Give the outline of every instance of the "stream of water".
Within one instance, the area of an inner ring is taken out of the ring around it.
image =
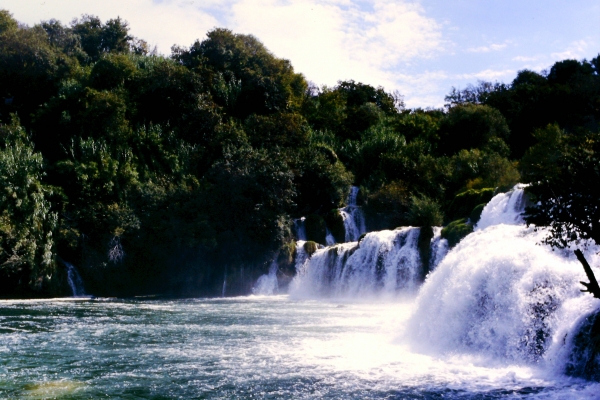
[[[489,358],[471,354],[441,352],[430,354],[414,351],[404,338],[406,327],[415,306],[413,301],[382,302],[296,301],[283,296],[252,296],[226,299],[154,300],[4,301],[0,303],[1,326],[0,343],[0,397],[32,399],[53,398],[68,399],[91,398],[160,399],[171,398],[286,398],[295,399],[340,398],[411,399],[442,398],[474,399],[493,398],[597,398],[600,385],[550,372],[536,366],[503,361],[490,362]]]

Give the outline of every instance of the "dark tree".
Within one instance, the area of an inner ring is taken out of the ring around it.
[[[540,143],[530,150],[523,161],[529,163],[526,177],[531,184],[527,191],[534,196],[535,206],[526,208],[526,222],[538,226],[547,226],[551,229],[544,242],[552,247],[565,248],[573,244],[584,244],[588,240],[600,245],[600,205],[598,198],[600,183],[600,133],[583,130],[570,134],[556,132],[557,127],[548,127],[545,132],[538,131],[537,135],[541,139]],[[595,296],[600,298],[600,290],[591,288],[597,285],[591,274],[591,283],[586,285]],[[582,261],[583,255],[579,252],[578,257]],[[586,273],[590,274],[584,264]]]

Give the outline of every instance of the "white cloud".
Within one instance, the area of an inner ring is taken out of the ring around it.
[[[551,55],[552,59],[556,60],[575,59],[580,59],[586,54],[586,50],[590,47],[590,41],[586,40],[579,40],[571,43],[564,51],[552,53]]]
[[[229,17],[229,24],[236,31],[254,34],[277,55],[291,60],[297,71],[304,73],[309,79],[321,84],[333,85],[340,79],[353,79],[370,84],[387,86],[394,83],[390,71],[405,63],[443,51],[443,43],[440,26],[433,20],[425,16],[423,11],[418,5],[401,2],[369,1],[365,10],[365,5],[343,0],[318,1],[314,0],[300,0],[289,2],[273,0],[241,0],[233,5]]]
[[[503,43],[501,44],[491,44],[487,46],[476,47],[474,48],[469,48],[466,50],[467,52],[478,53],[485,53],[493,51],[497,51],[505,49],[508,45],[508,43]]]
[[[539,60],[542,58],[539,56],[534,56],[530,57],[526,56],[517,56],[512,58],[512,61],[523,62],[534,62]]]
[[[493,70],[495,69],[488,69],[473,73],[461,74],[454,75],[454,79],[467,80],[478,80],[491,81],[507,79],[515,76],[517,71],[513,69]]]
[[[41,21],[55,18],[67,25],[74,18],[79,17],[83,14],[97,15],[104,21],[119,16],[129,22],[132,34],[146,40],[152,45],[158,45],[159,51],[169,55],[172,44],[189,45],[197,38],[202,38],[209,29],[219,25],[218,21],[213,15],[204,12],[195,7],[193,2],[167,0],[156,2],[149,0],[107,0],[101,1],[81,0],[4,0],[2,6],[12,12],[15,18],[20,21],[32,25]]]

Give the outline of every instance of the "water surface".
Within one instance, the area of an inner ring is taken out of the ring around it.
[[[594,398],[600,391],[600,385],[559,376],[552,377],[530,365],[509,365],[465,355],[448,353],[435,356],[416,353],[403,343],[403,324],[409,317],[414,307],[412,300],[388,302],[295,301],[285,296],[252,296],[226,299],[155,300],[0,301],[0,398],[50,398],[69,399],[92,398],[157,399],[180,398],[286,398],[302,399],[325,398],[374,399]]]

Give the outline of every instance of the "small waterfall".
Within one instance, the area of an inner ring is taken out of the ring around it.
[[[357,241],[361,235],[366,232],[366,228],[364,216],[360,207],[356,205],[359,188],[355,186],[352,186],[347,199],[347,206],[341,209],[340,210],[344,223],[345,231],[345,241],[348,242]]]
[[[403,291],[414,291],[418,286],[422,271],[422,267],[418,248],[419,228],[408,227],[391,231],[371,232],[365,236],[360,245],[356,242],[344,243],[318,250],[308,259],[296,259],[297,275],[292,283],[290,293],[294,297],[345,297],[383,295],[394,296]]]
[[[223,297],[224,298],[226,293],[227,277],[227,272],[225,271],[224,275],[224,279],[223,281],[221,297]]]
[[[328,228],[326,228],[326,245],[329,246],[336,244],[336,241],[334,237]]]
[[[67,270],[67,281],[71,289],[72,293],[72,297],[80,297],[86,295],[83,284],[83,281],[75,266],[70,263],[63,261],[64,264]]]
[[[279,289],[277,277],[278,264],[277,263],[277,256],[273,261],[270,266],[268,274],[260,276],[252,290],[254,295],[273,295],[277,293]]]
[[[306,231],[305,226],[305,217],[301,217],[301,218],[294,220],[294,227],[296,235],[297,240],[301,240],[306,241],[307,239]]]
[[[300,240],[296,242],[296,247],[295,266],[296,272],[301,274],[305,272],[307,262],[310,258],[309,254],[308,254],[304,248],[305,241],[300,241]]]
[[[434,235],[431,241],[431,255],[430,266],[429,270],[433,271],[446,255],[449,249],[447,240],[442,238],[441,235],[442,227],[433,227]]]
[[[484,208],[479,221],[474,228],[476,230],[482,230],[490,226],[499,224],[516,225],[521,225],[524,221],[522,215],[526,203],[524,193],[524,189],[527,185],[518,184],[509,192],[496,195],[492,199]]]

